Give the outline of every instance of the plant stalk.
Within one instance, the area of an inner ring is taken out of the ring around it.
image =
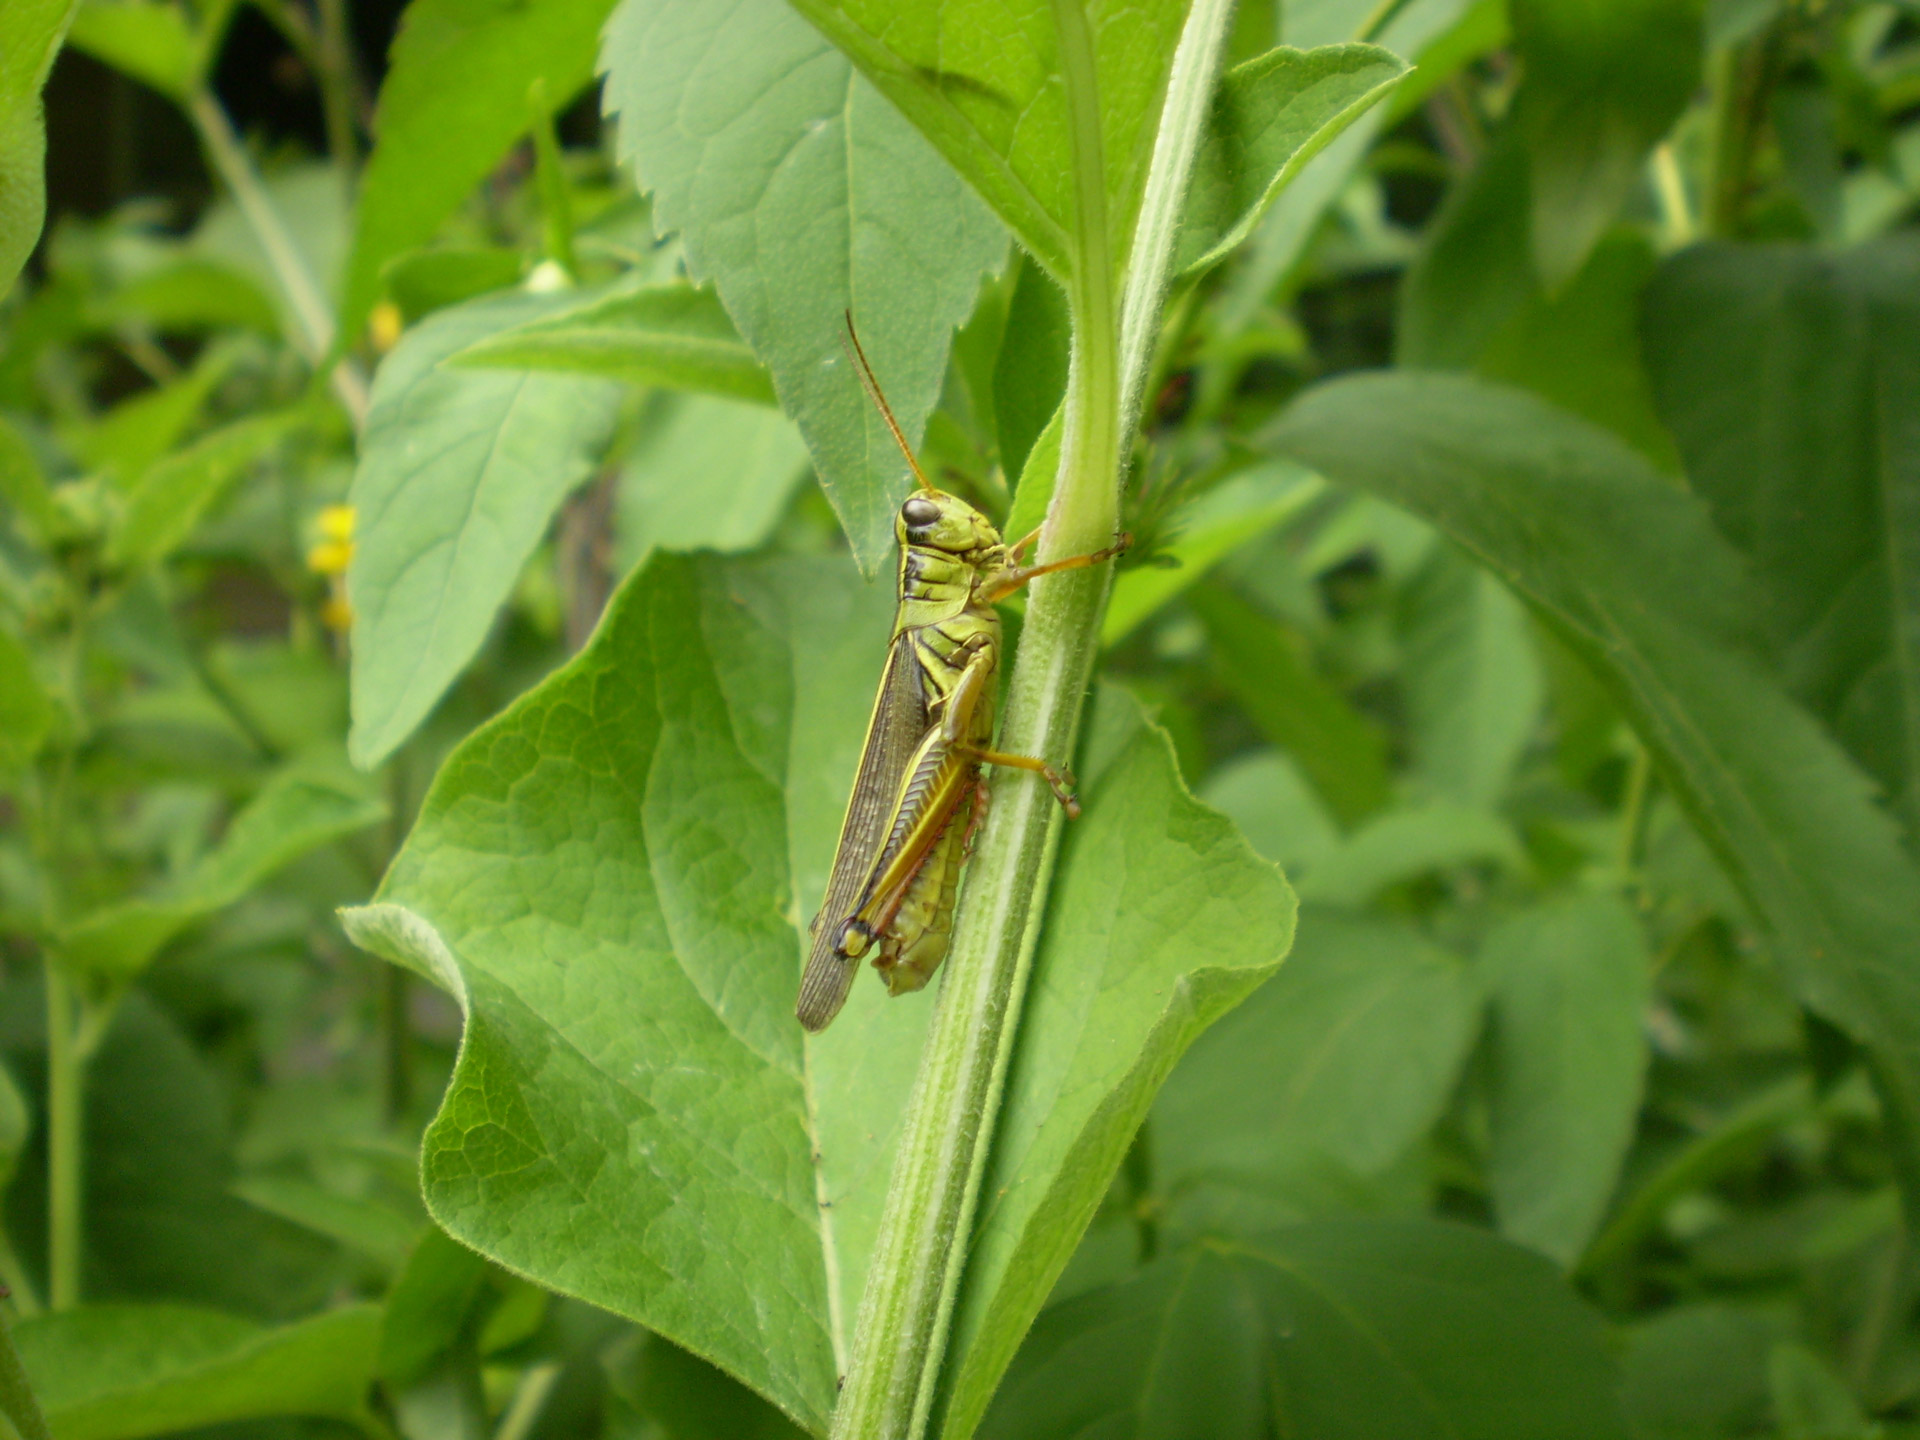
[[[835,1440],[922,1440],[932,1418],[993,1128],[1006,1079],[1059,835],[1057,805],[1039,778],[1013,770],[995,776],[993,803],[971,864],[928,1044],[908,1107],[859,1313],[851,1361],[830,1431]],[[1051,0],[1072,133],[1076,183],[1075,268],[1067,286],[1074,325],[1061,468],[1037,552],[1042,560],[1089,552],[1111,543],[1117,529],[1125,439],[1152,354],[1154,326],[1186,182],[1230,9],[1229,0],[1198,0],[1182,37],[1129,261],[1124,307],[1108,212],[1098,84],[1092,33],[1080,0]],[[1001,748],[1061,760],[1072,755],[1110,580],[1110,566],[1046,577],[1034,584],[1007,695]]]
[[[45,956],[45,983],[48,1050],[48,1139],[49,1301],[54,1312],[74,1308],[80,1300],[83,1187],[83,1093],[85,1060],[79,1042],[75,997],[59,957],[49,950]]]
[[[189,95],[186,108],[208,156],[253,231],[293,309],[300,333],[296,338],[311,363],[323,365],[334,347],[335,331],[332,312],[286,224],[273,203],[224,111],[210,92],[202,88]],[[357,429],[364,428],[369,402],[367,383],[351,360],[342,358],[330,368],[328,380]]]

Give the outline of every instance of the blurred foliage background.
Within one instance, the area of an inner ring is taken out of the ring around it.
[[[1327,377],[1367,368],[1457,371],[1522,389],[1609,432],[1677,491],[1690,488],[1766,588],[1750,620],[1784,686],[1845,750],[1913,844],[1914,498],[1920,493],[1920,9],[1907,0],[1245,1],[1235,17],[1230,64],[1288,45],[1373,39],[1418,67],[1303,173],[1235,256],[1172,292],[1126,506],[1136,545],[1107,623],[1105,672],[1170,733],[1185,781],[1290,875],[1304,906],[1294,956],[1177,1068],[1002,1395],[988,1434],[1048,1436],[1059,1396],[1122,1384],[1089,1335],[1130,1322],[1184,1264],[1184,1299],[1221,1325],[1236,1280],[1215,1239],[1309,1218],[1440,1216],[1496,1233],[1550,1260],[1605,1321],[1619,1410],[1592,1431],[1663,1439],[1920,1435],[1920,1295],[1881,1098],[1857,1041],[1806,1007],[1621,711],[1561,634],[1433,527],[1269,438],[1296,396]],[[573,5],[544,97],[492,123],[510,132],[448,214],[395,220],[379,246],[354,202],[376,118],[468,124],[427,92],[467,85],[459,6],[417,0],[403,35],[460,63],[383,92],[400,5],[341,0],[206,4],[88,0],[45,84],[47,227],[0,309],[0,1126],[6,1277],[29,1369],[61,1435],[290,1434],[748,1436],[791,1431],[763,1402],[664,1340],[509,1275],[432,1231],[418,1195],[417,1146],[452,1067],[462,1020],[446,995],[349,947],[332,912],[371,894],[448,749],[581,648],[618,581],[657,549],[845,554],[843,530],[749,355],[717,383],[608,386],[568,424],[521,437],[558,489],[470,614],[429,693],[355,719],[357,769],[349,754],[349,630],[355,464],[376,464],[367,383],[428,322],[482,296],[518,323],[573,286],[680,274],[587,83],[603,7]],[[1051,281],[1016,253],[983,287],[936,388],[923,454],[929,473],[1000,518],[1066,382],[1065,306]],[[1684,591],[1688,567],[1648,533],[1642,563]],[[504,327],[443,322],[435,359]],[[1445,1363],[1498,1378],[1507,1357],[1466,1348]]]

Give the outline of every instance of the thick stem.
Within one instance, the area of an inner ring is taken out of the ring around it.
[[[1057,807],[1045,783],[1021,771],[1003,771],[995,779],[993,803],[972,861],[928,1044],[909,1104],[859,1314],[851,1363],[831,1430],[836,1440],[921,1440],[932,1413],[994,1125],[1011,1055],[1059,834]],[[1124,335],[1121,285],[1110,233],[1097,75],[1091,30],[1079,0],[1052,0],[1073,139],[1076,185],[1075,268],[1068,287],[1074,330],[1060,473],[1038,549],[1042,560],[1089,552],[1110,543],[1117,529],[1124,441],[1152,351],[1152,336],[1178,213],[1230,7],[1226,0],[1199,0],[1181,42],[1129,259]],[[1046,577],[1034,585],[1008,690],[1000,748],[1060,760],[1071,756],[1096,652],[1111,569],[1103,566]]]
[[[186,107],[208,156],[260,244],[294,312],[300,333],[296,338],[309,361],[324,364],[334,345],[335,331],[331,310],[282,217],[274,206],[224,111],[210,92],[202,89],[189,96]],[[328,380],[357,428],[364,427],[369,402],[366,382],[349,359],[333,364]]]
[[[49,1297],[52,1310],[72,1309],[80,1300],[83,1183],[83,1096],[85,1059],[80,1048],[75,998],[58,956],[47,953],[45,970],[46,1014],[48,1046],[48,1090],[47,1111],[49,1146]]]

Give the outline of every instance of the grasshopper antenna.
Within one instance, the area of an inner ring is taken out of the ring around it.
[[[935,489],[924,474],[881,390],[859,340],[851,312],[843,311],[846,329],[843,345],[856,363],[856,370],[868,397],[881,415],[922,490],[931,494]]]

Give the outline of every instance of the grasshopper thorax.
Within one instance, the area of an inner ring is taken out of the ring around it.
[[[971,556],[1002,545],[1001,534],[984,515],[959,497],[937,490],[918,490],[902,504],[896,524],[897,537],[903,549],[918,548],[938,550],[955,556]]]

